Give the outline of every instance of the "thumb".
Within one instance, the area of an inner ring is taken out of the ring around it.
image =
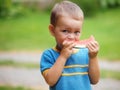
[[[95,40],[95,38],[92,34],[90,37],[91,40]]]

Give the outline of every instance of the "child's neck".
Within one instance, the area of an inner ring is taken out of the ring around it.
[[[57,51],[59,51],[60,52],[62,48],[58,45],[55,46],[57,47],[55,47]]]

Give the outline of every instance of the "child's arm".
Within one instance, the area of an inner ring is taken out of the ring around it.
[[[96,84],[99,80],[100,76],[100,72],[98,62],[97,54],[99,50],[99,46],[97,41],[93,40],[95,41],[90,42],[87,46],[89,50],[89,59],[90,57],[89,66],[89,71],[88,72],[90,79],[91,84]]]
[[[75,45],[73,43],[69,43],[65,42],[62,49],[60,53],[60,55],[56,61],[53,66],[44,73],[43,74],[44,77],[47,83],[51,86],[55,85],[58,80],[60,77],[62,73],[63,69],[68,57],[72,54],[72,47]]]
[[[89,73],[88,71],[89,75],[91,84],[96,84],[99,80],[100,76],[100,72],[98,62],[98,60],[96,56],[95,58],[91,58],[89,64]]]

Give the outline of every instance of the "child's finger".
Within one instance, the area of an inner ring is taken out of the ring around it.
[[[73,49],[73,48],[75,45],[75,43],[71,43],[73,44],[70,44],[69,49]]]
[[[95,37],[92,35],[89,37],[93,40],[95,40]]]
[[[97,52],[99,49],[99,45],[97,41],[95,41],[88,43],[88,45],[87,46],[90,52]]]
[[[63,46],[67,47],[73,43],[73,41],[64,40],[66,41],[63,42]]]

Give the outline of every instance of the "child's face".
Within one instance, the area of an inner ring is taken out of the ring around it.
[[[50,31],[55,38],[57,43],[57,46],[59,46],[59,48],[62,48],[62,45],[65,40],[72,41],[73,42],[79,40],[81,33],[82,26],[83,20],[82,19],[80,20],[75,19],[69,16],[61,16],[63,17],[59,17],[59,19],[57,21],[56,26],[52,26],[52,27],[51,31]]]

